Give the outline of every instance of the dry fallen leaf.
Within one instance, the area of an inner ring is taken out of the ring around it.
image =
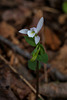
[[[35,98],[36,98],[34,93],[32,92],[31,92],[28,97],[28,100],[35,100]]]
[[[60,24],[64,24],[67,18],[67,14],[63,14],[59,16],[58,19],[58,20]]]
[[[17,6],[17,5],[22,3],[22,0],[12,0],[14,1],[10,0],[0,0],[0,6],[6,6],[10,7]]]
[[[7,64],[4,60],[0,58],[0,74],[1,72],[0,79],[0,87],[1,85],[0,90],[0,94],[3,94],[1,95],[0,96],[0,100],[2,100],[1,97],[3,97],[3,96],[9,100],[18,100],[16,99],[17,97],[21,100],[30,93],[30,88],[22,81],[21,80],[19,77],[19,75],[14,73],[11,69],[10,70],[9,64]],[[5,100],[7,99],[2,99]]]
[[[15,34],[16,30],[15,28],[5,22],[1,22],[0,25],[0,35],[6,38],[9,36],[11,36]]]
[[[52,67],[57,68],[61,73],[62,71],[62,73],[67,75],[67,45],[64,45],[60,50],[58,56],[55,57],[51,62]]]
[[[45,27],[45,33],[44,31],[45,38],[45,42],[52,50],[56,50],[59,49],[61,42],[59,39],[51,29],[47,27]]]

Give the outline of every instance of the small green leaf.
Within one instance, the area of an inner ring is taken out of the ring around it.
[[[67,13],[67,1],[66,1],[62,4],[62,8],[65,13]]]
[[[40,51],[40,47],[37,46],[39,45],[37,45],[32,54],[32,58],[31,61],[37,60],[36,59]]]
[[[32,53],[31,55],[32,55],[31,61],[37,60],[36,59],[38,54],[37,53],[37,48],[35,48]]]
[[[40,52],[41,54],[45,53],[45,52],[44,48],[42,44],[39,44],[40,48]]]
[[[38,55],[37,53],[34,55],[33,56],[31,59],[31,61],[35,61]]]
[[[36,71],[34,70],[36,70],[37,62],[38,61],[30,61],[29,59],[28,64],[29,69]]]
[[[38,100],[43,100],[39,98]]]
[[[39,70],[41,68],[41,64],[39,60]]]
[[[32,46],[36,46],[34,39],[35,38],[31,38],[27,36],[24,36],[25,40]]]
[[[35,48],[32,52],[31,54],[32,56],[37,52],[37,48]]]
[[[36,70],[37,62],[36,60],[34,61],[29,60],[28,63],[29,70],[30,69],[35,71]],[[40,62],[38,64],[40,70],[41,66],[41,63]]]
[[[48,57],[47,53],[39,55],[38,54],[37,60],[43,62],[43,63],[47,63],[48,61]]]

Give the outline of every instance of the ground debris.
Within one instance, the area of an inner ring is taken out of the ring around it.
[[[16,96],[18,96],[18,98],[23,99],[26,95],[28,95],[28,93],[30,93],[30,89],[28,88],[28,86],[25,85],[24,82],[23,82],[19,79],[19,76],[17,76],[11,71],[11,69],[9,68],[9,65],[7,64],[0,58],[0,91],[1,93],[0,94],[3,94],[0,96],[0,98],[2,97],[3,98],[3,96],[2,95],[4,95],[5,96],[5,100],[6,100],[6,98],[8,98],[8,100],[12,100],[13,99],[13,100],[18,100]],[[1,92],[2,91],[2,92]]]

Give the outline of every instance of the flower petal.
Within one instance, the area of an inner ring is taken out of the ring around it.
[[[42,16],[37,25],[37,32],[39,32],[40,31],[42,27],[44,22],[44,18]]]
[[[28,37],[32,37],[32,39],[35,35],[36,34],[31,32],[33,31],[29,30],[27,33]]]
[[[34,32],[37,33],[37,28],[34,27],[29,29],[32,31],[36,31]]]
[[[19,32],[19,33],[26,34],[27,34],[28,29],[21,29]]]
[[[35,42],[37,45],[40,40],[40,37],[39,36],[35,36]]]

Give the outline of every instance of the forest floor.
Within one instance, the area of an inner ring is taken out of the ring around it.
[[[42,64],[42,68],[38,71],[40,71],[39,83],[40,81],[39,92],[39,96],[41,99],[42,100],[67,100],[67,21],[67,14],[65,14],[62,10],[62,6],[63,0],[54,0],[13,0],[1,0],[0,5],[0,100],[35,100],[36,86],[36,72],[29,69],[28,68],[28,61],[30,57],[31,52],[33,51],[34,47],[32,47],[25,41],[24,36],[18,32],[21,29],[28,28],[28,29],[37,25],[38,22],[41,17],[44,17],[44,24],[41,31],[39,33],[40,39],[41,37],[41,42],[46,50],[49,59],[48,64]],[[46,72],[45,70],[46,67]]]

